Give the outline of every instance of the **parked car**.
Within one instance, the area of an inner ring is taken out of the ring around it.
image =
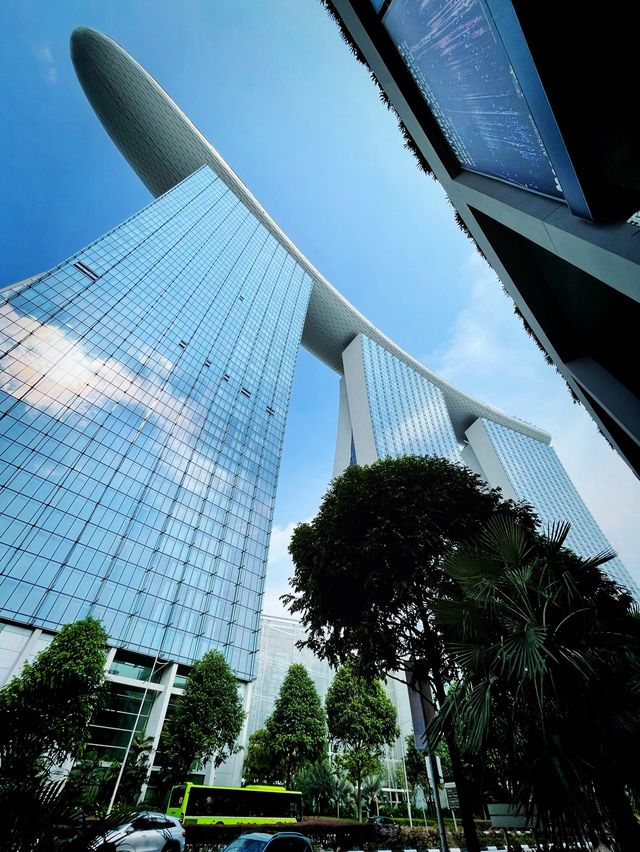
[[[378,828],[389,832],[398,831],[400,826],[390,817],[379,815],[375,815],[368,818],[367,823],[375,825]]]
[[[271,834],[260,832],[248,832],[237,838],[222,851],[224,852],[314,852],[313,847],[309,839],[299,832],[285,832]]]
[[[93,842],[92,847],[96,852],[184,852],[185,846],[185,830],[177,818],[158,812],[145,811],[134,815],[129,821],[109,831],[106,835]]]

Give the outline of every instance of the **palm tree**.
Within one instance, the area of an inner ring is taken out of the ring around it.
[[[371,774],[364,777],[361,784],[361,795],[363,804],[370,810],[372,804],[375,808],[376,815],[379,815],[379,795],[383,788],[382,777],[378,774]]]
[[[333,769],[326,760],[305,766],[295,778],[295,785],[303,794],[305,813],[320,814],[327,811],[331,803]]]
[[[340,818],[340,808],[349,808],[355,804],[355,789],[344,773],[335,767],[331,767],[329,787],[329,795],[331,804],[335,808],[337,817]]]
[[[457,599],[435,602],[434,608],[448,651],[460,669],[460,684],[447,695],[435,726],[454,725],[465,754],[493,764],[501,774],[511,801],[535,815],[544,835],[553,840],[596,840],[608,831],[615,836],[620,852],[640,849],[640,827],[634,817],[627,793],[638,794],[640,786],[635,757],[640,751],[640,622],[632,613],[630,596],[603,575],[599,567],[611,558],[611,552],[584,560],[564,547],[570,526],[558,523],[542,536],[523,529],[507,517],[493,519],[476,545],[460,548],[448,561],[445,568],[463,590]]]

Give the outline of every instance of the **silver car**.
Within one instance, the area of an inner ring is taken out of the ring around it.
[[[224,852],[314,852],[313,847],[309,839],[300,833],[284,831],[273,834],[258,832],[252,832],[246,833],[237,838],[222,851]]]
[[[158,812],[140,812],[129,821],[111,830],[103,837],[95,841],[91,846],[96,852],[184,852],[185,844],[185,830],[177,818]]]

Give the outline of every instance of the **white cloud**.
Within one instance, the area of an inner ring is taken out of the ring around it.
[[[429,367],[475,396],[549,431],[556,451],[583,498],[624,563],[636,579],[640,580],[640,530],[636,521],[640,511],[640,484],[628,467],[610,448],[583,407],[573,403],[562,379],[553,368],[546,365],[535,344],[524,331],[520,320],[514,315],[512,302],[504,293],[494,273],[479,255],[475,254],[461,267],[461,276],[470,283],[467,302],[450,329],[449,344],[425,355],[424,360]]]
[[[537,376],[544,364],[534,344],[523,331],[521,324],[513,314],[513,304],[503,291],[495,275],[478,253],[474,253],[460,269],[461,278],[470,283],[466,306],[461,310],[452,326],[447,345],[425,356],[425,363],[445,378],[470,390],[477,396],[482,397],[480,387],[489,386],[495,392],[496,380],[506,407],[513,408],[513,392],[517,390],[519,397],[523,382],[537,382]]]
[[[175,365],[168,359],[155,355],[151,349],[133,335],[128,336],[128,360],[139,364],[140,370],[133,370],[112,356],[103,360],[89,357],[80,342],[71,338],[66,330],[50,324],[41,324],[33,317],[21,314],[7,302],[0,307],[0,321],[11,333],[0,332],[0,344],[13,346],[3,359],[0,368],[0,387],[2,391],[64,422],[71,413],[83,413],[87,425],[98,412],[110,411],[114,404],[126,406],[139,411],[140,419],[137,426],[131,425],[129,441],[137,440],[136,434],[149,420],[156,431],[156,437],[163,447],[162,464],[165,475],[181,482],[181,487],[203,497],[212,483],[218,491],[228,492],[232,486],[232,475],[209,456],[195,449],[188,456],[184,452],[184,444],[193,447],[199,428],[206,418],[206,405],[174,392],[170,381]]]
[[[43,67],[45,81],[51,85],[56,85],[58,78],[58,70],[50,47],[45,43],[40,43],[32,45],[32,51],[34,55]]]

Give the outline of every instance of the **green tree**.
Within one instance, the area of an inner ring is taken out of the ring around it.
[[[98,621],[88,618],[63,627],[43,651],[0,691],[0,808],[5,816],[6,825],[3,831],[3,847],[16,852],[53,852],[59,842],[54,825],[72,821],[77,811],[76,803],[69,795],[63,781],[52,781],[52,770],[67,758],[74,759],[81,754],[88,735],[89,720],[104,696],[105,643],[108,637]]]
[[[427,774],[424,754],[419,751],[416,747],[413,735],[407,735],[405,739],[405,762],[408,785],[415,791],[415,787],[421,787],[425,793],[425,797],[429,795],[429,782]]]
[[[371,772],[373,767],[377,766],[385,745],[391,745],[398,736],[395,708],[383,689],[379,681],[358,675],[350,666],[342,666],[336,674],[326,696],[326,709],[330,736],[345,752],[339,758],[355,782],[358,821],[362,820],[362,809],[361,794],[363,777]]]
[[[243,764],[243,784],[271,784],[279,780],[279,769],[274,763],[272,752],[269,747],[267,732],[263,729],[258,729],[250,735]]]
[[[168,787],[186,779],[194,762],[202,763],[211,760],[216,768],[239,749],[236,744],[241,731],[245,715],[234,674],[221,653],[217,651],[210,651],[193,665],[186,682],[184,693],[178,701],[175,710],[165,724],[161,737],[164,784]]]
[[[362,778],[361,793],[362,800],[369,812],[374,809],[377,816],[379,813],[379,797],[383,787],[382,775],[375,773],[366,775]]]
[[[583,560],[564,547],[569,525],[557,525],[545,536],[531,534],[506,517],[492,520],[477,544],[458,549],[445,566],[462,590],[458,601],[440,602],[435,609],[450,653],[462,672],[462,682],[443,703],[439,724],[453,718],[465,753],[491,766],[503,782],[510,800],[536,813],[547,839],[567,843],[577,838],[596,842],[605,830],[612,833],[621,852],[640,849],[640,828],[626,793],[640,794],[637,756],[640,751],[640,621],[631,611],[631,597],[603,575],[599,568],[612,554]]]
[[[90,718],[105,696],[105,646],[108,636],[97,619],[88,617],[72,624],[65,625],[45,649],[0,691],[0,746],[3,756],[0,774],[5,779],[27,777],[40,770],[44,770],[67,759],[76,759],[88,737]]]
[[[461,543],[479,534],[489,519],[499,513],[508,513],[533,530],[537,521],[530,508],[502,500],[499,490],[489,489],[481,479],[466,468],[441,458],[409,456],[397,459],[386,459],[365,467],[352,466],[333,481],[313,522],[297,526],[289,548],[295,565],[291,594],[283,597],[292,612],[300,617],[307,633],[306,645],[334,665],[354,660],[362,671],[379,676],[402,669],[412,660],[416,674],[429,681],[439,703],[446,697],[445,685],[456,674],[444,652],[440,630],[434,622],[431,601],[456,596],[457,582],[442,569],[444,559]],[[461,812],[467,848],[472,852],[480,850],[464,771],[451,731],[445,731],[461,802]]]
[[[335,811],[335,815],[340,818],[341,810],[348,813],[353,812],[353,808],[355,804],[355,791],[353,786],[340,766],[331,767],[328,790],[330,802]]]
[[[312,764],[305,765],[294,778],[294,787],[302,792],[303,798],[304,814],[322,815],[328,813],[332,798],[332,785],[334,770],[326,759]]]
[[[321,759],[327,749],[327,736],[326,717],[317,690],[306,669],[302,664],[295,663],[290,666],[282,685],[272,713],[265,723],[266,738],[269,750],[280,768],[282,779],[288,788],[294,774],[304,765]]]

